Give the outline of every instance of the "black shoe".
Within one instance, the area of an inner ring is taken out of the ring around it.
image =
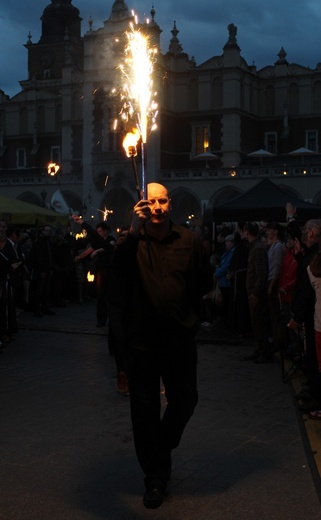
[[[155,509],[159,507],[160,507],[164,500],[165,496],[165,490],[161,487],[152,487],[147,489],[143,497],[143,502],[145,507],[151,509]]]
[[[262,354],[258,351],[257,351],[253,352],[253,353],[249,355],[244,357],[243,359],[246,360],[252,360],[252,361],[259,358],[261,355]]]

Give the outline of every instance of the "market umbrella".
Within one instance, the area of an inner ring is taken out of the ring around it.
[[[52,225],[67,225],[69,219],[69,215],[63,215],[48,209],[16,199],[0,196],[0,220],[16,225],[35,226],[42,226],[47,224]]]
[[[193,160],[204,161],[205,161],[206,167],[208,167],[208,161],[215,160],[219,158],[219,157],[211,152],[204,152],[194,156]]]
[[[263,149],[258,149],[258,150],[251,152],[247,154],[250,157],[259,158],[260,160],[260,164],[262,167],[263,158],[268,158],[275,157],[275,154]]]
[[[294,156],[301,156],[302,162],[303,164],[304,160],[304,156],[309,155],[318,155],[318,153],[316,151],[309,149],[305,147],[301,147],[299,148],[294,150],[290,152],[289,151],[289,155]]]

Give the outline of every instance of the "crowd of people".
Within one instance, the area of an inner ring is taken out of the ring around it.
[[[17,311],[22,310],[32,313],[34,317],[41,319],[45,315],[54,315],[54,307],[65,307],[69,301],[75,300],[81,303],[85,300],[97,296],[97,327],[105,324],[107,320],[107,305],[100,296],[101,277],[97,274],[94,289],[87,279],[87,272],[100,273],[101,269],[100,251],[96,243],[84,232],[77,236],[68,228],[45,225],[38,229],[34,228],[20,229],[12,225],[7,225],[3,220],[0,224],[0,345],[2,352],[7,343],[13,340],[15,335],[18,331],[17,322]],[[101,225],[104,229],[110,231],[104,221]],[[100,226],[97,231],[93,230],[99,237]]]
[[[321,419],[321,235],[321,219],[312,219],[300,224],[296,219],[294,207],[289,202],[285,209],[285,224],[270,221],[252,222],[239,222],[234,226],[222,226],[217,235],[212,241],[210,252],[213,271],[213,286],[210,292],[203,297],[202,329],[211,331],[222,325],[235,331],[240,337],[253,339],[256,346],[253,352],[243,359],[256,363],[271,363],[276,352],[281,352],[282,358],[287,357],[304,372],[306,380],[302,390],[297,396],[300,410],[306,412],[311,419]],[[200,238],[206,241],[207,250],[208,245],[203,232],[199,231]]]
[[[17,309],[24,309],[38,319],[55,313],[54,307],[65,307],[70,300],[81,302],[93,295],[96,299],[97,328],[108,324],[108,349],[115,359],[118,374],[117,387],[119,392],[130,397],[132,422],[137,457],[145,476],[144,505],[149,508],[159,507],[165,496],[167,483],[170,477],[172,450],[178,446],[185,427],[192,415],[198,400],[196,378],[197,354],[195,336],[198,328],[215,333],[216,327],[228,327],[241,337],[254,339],[256,349],[243,359],[256,363],[269,363],[277,350],[299,364],[306,377],[302,390],[297,396],[300,408],[312,419],[321,419],[321,219],[308,220],[303,226],[297,222],[294,207],[289,203],[285,209],[286,225],[275,222],[239,222],[235,225],[222,225],[215,237],[209,226],[190,229],[186,225],[176,226],[170,219],[171,202],[166,187],[151,182],[146,199],[135,204],[131,225],[115,238],[106,222],[100,222],[94,228],[77,215],[71,217],[82,232],[78,238],[68,230],[45,225],[39,230],[21,230],[0,221],[0,352],[17,334]],[[160,384],[164,386],[167,403],[165,412],[161,418]],[[95,293],[86,278],[89,271],[95,275]]]

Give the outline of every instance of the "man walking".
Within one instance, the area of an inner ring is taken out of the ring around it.
[[[171,474],[171,451],[178,446],[185,427],[192,415],[198,399],[196,378],[197,356],[195,334],[198,328],[201,297],[212,289],[212,274],[206,252],[196,234],[182,226],[173,225],[169,217],[171,205],[167,189],[162,184],[152,183],[148,185],[148,200],[141,200],[134,206],[132,223],[129,232],[118,240],[113,260],[115,271],[128,279],[123,323],[128,357],[131,414],[135,446],[138,460],[145,475],[144,505],[148,508],[156,508],[161,505],[165,496],[166,486]],[[161,418],[160,385],[161,377],[164,385],[167,404],[164,414]]]

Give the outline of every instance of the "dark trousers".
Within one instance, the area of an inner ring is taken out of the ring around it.
[[[271,331],[273,342],[274,349],[279,350],[281,342],[280,331],[281,314],[281,310],[280,301],[278,295],[278,289],[276,286],[272,291],[272,293],[268,295],[268,310],[269,314]]]
[[[145,476],[145,483],[147,484],[155,479],[161,481],[165,485],[170,476],[171,470],[171,450],[178,446],[185,427],[192,415],[198,400],[196,375],[197,371],[197,351],[194,339],[188,338],[184,345],[180,345],[164,343],[166,351],[158,352],[150,352],[132,349],[129,355],[129,384],[132,422],[135,446],[137,457]],[[167,404],[162,418],[161,416],[160,379],[161,377],[164,385]],[[154,337],[150,340],[154,343]]]
[[[99,269],[96,273],[95,277],[96,281],[96,292],[97,300],[96,309],[97,323],[104,325],[107,321],[108,313],[108,274],[107,270]]]
[[[34,270],[33,274],[32,283],[32,304],[35,312],[41,312],[46,309],[50,306],[51,292],[51,281],[52,273],[51,271],[43,272]]]
[[[267,300],[264,298],[260,298],[258,304],[254,307],[250,306],[249,310],[250,312],[251,325],[254,338],[257,344],[257,348],[260,353],[265,355],[270,353],[270,347],[268,339],[268,330],[269,320]]]

